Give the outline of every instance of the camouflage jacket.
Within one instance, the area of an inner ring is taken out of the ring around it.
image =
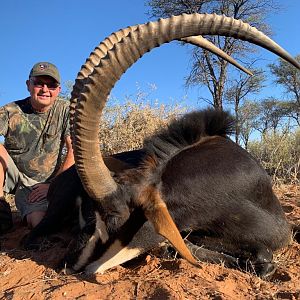
[[[70,134],[69,129],[69,102],[62,100],[56,100],[51,108],[45,113],[34,112],[29,101],[30,97],[25,99],[16,101],[8,104],[0,108],[0,135],[4,135],[4,146],[20,171],[29,177],[40,182],[47,180],[51,175],[55,173],[61,163],[63,149],[65,137]]]

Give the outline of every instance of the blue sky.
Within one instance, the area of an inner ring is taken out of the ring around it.
[[[25,0],[12,0],[8,1],[2,1],[0,13],[0,35],[1,39],[0,56],[1,79],[0,84],[0,105],[28,96],[25,84],[30,69],[36,61],[49,61],[54,63],[59,67],[63,82],[69,80],[74,81],[81,66],[90,53],[102,40],[113,32],[125,27],[148,21],[147,8],[142,0],[121,0],[111,1],[89,0],[53,0],[49,1]],[[120,99],[127,95],[134,95],[138,85],[143,90],[148,91],[149,84],[155,84],[157,89],[152,93],[152,97],[157,99],[161,102],[178,101],[186,96],[191,103],[195,103],[200,90],[195,88],[187,91],[184,87],[184,77],[188,75],[188,71],[190,67],[190,58],[188,48],[180,46],[176,43],[171,43],[153,51],[147,54],[131,68],[126,73],[117,84],[112,93],[116,97]],[[267,20],[272,26],[274,33],[273,39],[293,55],[300,54],[300,40],[299,36],[300,24],[299,20],[300,0],[282,0],[285,9],[271,16]],[[263,49],[260,53],[265,65],[275,62],[277,57]],[[280,96],[280,90],[273,87],[267,88],[263,93],[268,96]]]

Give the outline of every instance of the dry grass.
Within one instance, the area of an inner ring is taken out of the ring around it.
[[[295,132],[271,133],[263,135],[261,141],[254,141],[249,143],[249,152],[259,160],[272,178],[274,183],[281,185],[282,184],[299,184],[300,178],[300,130]]]
[[[172,120],[187,111],[186,107],[182,107],[178,105],[167,105],[159,104],[151,105],[151,103],[128,100],[125,104],[111,103],[104,108],[103,117],[100,127],[100,132],[101,148],[104,154],[110,154],[137,149],[142,147],[144,138],[151,135],[162,127],[167,125]]]

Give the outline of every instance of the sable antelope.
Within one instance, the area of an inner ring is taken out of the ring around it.
[[[201,260],[216,262],[223,260],[226,265],[246,268],[249,262],[258,275],[266,276],[274,271],[272,252],[287,245],[291,239],[291,227],[287,222],[278,200],[274,194],[268,175],[253,157],[227,137],[232,129],[232,120],[226,113],[212,110],[192,113],[173,123],[166,129],[145,141],[145,155],[138,167],[119,172],[113,177],[104,162],[100,150],[98,137],[100,116],[112,87],[125,71],[146,52],[165,43],[198,35],[221,35],[235,37],[261,46],[275,53],[300,69],[300,65],[284,50],[261,32],[245,23],[225,16],[195,14],[191,15],[186,14],[128,28],[111,35],[93,52],[79,73],[72,93],[71,106],[71,126],[76,165],[55,180],[49,192],[49,198],[63,197],[76,199],[79,204],[79,218],[82,228],[77,240],[64,260],[67,272],[84,270],[89,273],[100,272],[126,261],[155,246],[165,238],[171,242],[181,255],[192,263],[197,264],[178,232],[191,231],[190,240],[203,248],[197,248],[194,255]],[[64,192],[64,187],[71,181],[77,188],[76,194]],[[62,187],[61,192],[55,192],[58,186]],[[193,251],[194,245],[188,247]]]

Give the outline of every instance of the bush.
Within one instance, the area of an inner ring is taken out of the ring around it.
[[[249,142],[248,151],[260,161],[262,165],[267,171],[275,183],[299,183],[300,177],[300,132],[299,130],[295,132],[287,132],[281,133],[275,132],[262,135],[261,141],[257,141]]]
[[[144,138],[152,134],[163,126],[166,126],[170,121],[186,111],[186,109],[176,104],[174,105],[151,105],[149,103],[127,100],[127,102],[121,104],[115,103],[107,105],[105,108],[102,115],[102,121],[100,127],[101,150],[104,155],[114,154],[115,153],[137,149],[142,147]]]

